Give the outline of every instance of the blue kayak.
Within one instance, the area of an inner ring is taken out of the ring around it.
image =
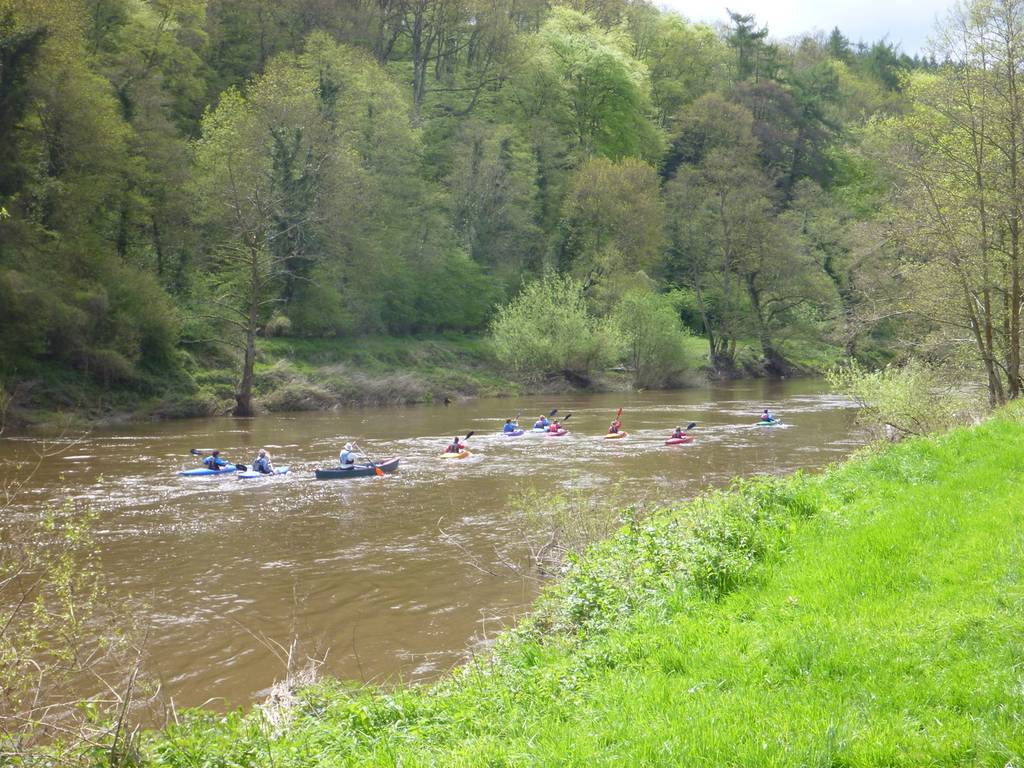
[[[178,473],[180,476],[191,477],[212,476],[226,474],[235,474],[237,470],[236,465],[230,464],[216,470],[205,467],[188,470],[183,470]]]
[[[775,419],[770,421],[766,421],[762,420],[756,423],[755,426],[765,427],[769,427],[781,425],[783,423],[781,419]]]
[[[526,431],[520,428],[510,432],[503,432],[502,434],[507,437],[517,437],[522,436]]]
[[[267,474],[252,470],[237,473],[237,477],[240,479],[246,479],[267,478],[275,476],[286,475],[289,470],[289,466],[275,467],[273,474]]]

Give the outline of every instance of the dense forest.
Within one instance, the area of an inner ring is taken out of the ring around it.
[[[965,332],[974,365],[986,367],[993,401],[1019,392],[1018,183],[1006,190],[1006,163],[999,128],[1021,117],[1000,86],[955,64],[970,59],[996,75],[1017,48],[978,54],[999,18],[963,18],[937,59],[910,58],[885,40],[853,43],[838,29],[779,43],[752,17],[735,14],[719,29],[695,23],[641,0],[107,0],[0,0],[0,378],[8,386],[56,378],[155,394],[172,385],[187,386],[211,359],[229,357],[237,374],[234,412],[251,413],[258,338],[331,338],[346,344],[370,335],[493,334],[498,357],[525,376],[623,363],[647,386],[670,381],[681,335],[701,337],[708,367],[725,375],[737,371],[740,349],[754,350],[764,373],[789,373],[791,345],[823,344],[874,365],[907,354],[911,338],[922,354],[961,358]],[[981,278],[963,264],[981,254]]]

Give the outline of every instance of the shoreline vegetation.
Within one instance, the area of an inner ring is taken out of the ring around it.
[[[447,766],[588,765],[1018,765],[1024,755],[1019,669],[1024,631],[1021,512],[1024,507],[1024,410],[1015,403],[977,426],[870,448],[820,474],[756,478],[642,518],[624,509],[622,528],[569,562],[563,576],[544,590],[531,615],[499,638],[492,649],[434,685],[378,690],[326,679],[292,691],[282,700],[224,715],[197,710],[179,713],[168,729],[145,736],[138,764],[163,768],[203,765],[443,765]]]
[[[452,400],[580,391],[625,391],[635,388],[629,371],[621,367],[595,373],[584,379],[555,374],[528,383],[504,371],[484,337],[450,335],[419,338],[374,337],[357,340],[271,338],[259,340],[255,370],[255,401],[257,413],[320,411],[344,408],[442,403],[446,397]],[[6,426],[19,429],[45,428],[50,425],[105,426],[138,421],[183,419],[226,415],[232,412],[238,367],[228,357],[192,366],[187,373],[168,381],[151,381],[136,391],[113,391],[55,371],[17,384],[11,393]],[[705,366],[688,371],[669,388],[680,389],[701,384],[708,380],[758,378],[770,375],[761,364],[753,345],[741,346],[736,370],[719,373]],[[825,344],[796,344],[788,351],[792,375],[820,375],[839,359],[839,349]],[[708,342],[697,337],[687,337],[684,352],[690,359],[698,358]]]

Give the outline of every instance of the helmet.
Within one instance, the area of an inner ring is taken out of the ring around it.
[[[343,448],[347,451],[351,451],[353,449],[353,445],[350,443],[346,443],[345,447]]]
[[[258,455],[262,457],[266,455],[266,450],[262,448],[259,451]]]

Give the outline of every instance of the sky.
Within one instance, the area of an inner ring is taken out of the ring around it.
[[[727,20],[726,7],[740,13],[753,14],[761,25],[767,24],[771,38],[782,39],[816,30],[828,32],[836,25],[854,43],[859,41],[872,42],[887,36],[888,41],[899,45],[902,51],[912,55],[927,50],[927,38],[933,31],[937,19],[945,16],[954,0],[831,0],[705,0],[654,0],[657,6],[677,11],[693,21],[717,22]]]

